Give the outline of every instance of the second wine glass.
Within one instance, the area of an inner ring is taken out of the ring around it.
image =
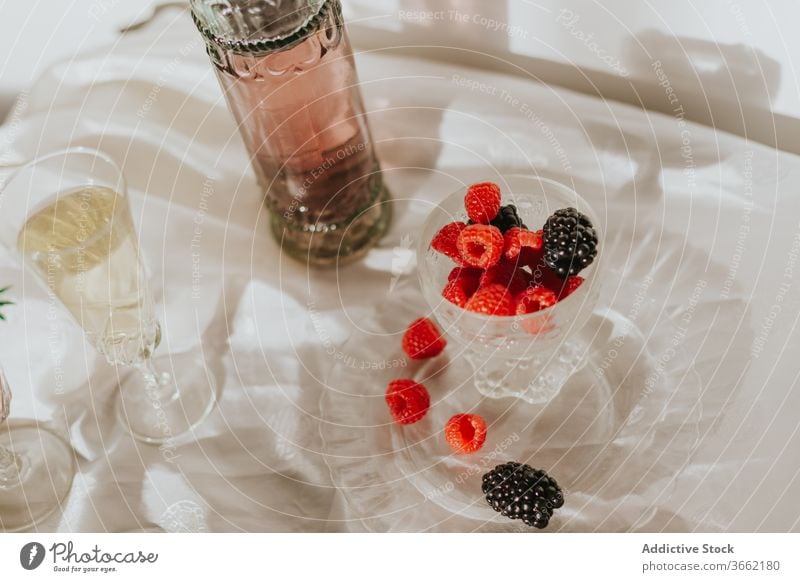
[[[17,421],[12,424],[6,421],[10,411],[11,393],[2,370],[0,368],[0,532],[14,532],[26,530],[36,525],[61,508],[71,488],[75,471],[74,451],[64,439],[51,429],[33,420]]]

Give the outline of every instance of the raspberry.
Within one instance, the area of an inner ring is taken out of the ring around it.
[[[459,280],[466,282],[474,282],[476,287],[472,291],[476,290],[481,277],[484,271],[482,269],[465,267],[456,267],[449,272],[448,281]]]
[[[424,317],[418,319],[411,323],[402,338],[402,349],[411,359],[418,360],[434,357],[440,354],[446,345],[446,341],[442,336],[440,331],[432,321]]]
[[[451,271],[448,277],[448,282],[442,292],[442,296],[449,301],[460,307],[465,307],[467,302],[479,287],[480,279],[483,273],[481,269],[457,267]]]
[[[523,315],[543,310],[556,304],[557,300],[557,296],[552,290],[545,287],[533,287],[525,290],[516,297],[515,304],[515,310],[517,315]]]
[[[457,414],[451,418],[446,424],[445,429],[445,438],[450,447],[457,453],[472,453],[481,449],[485,442],[487,434],[486,424],[483,418],[477,415],[471,414]]]
[[[473,267],[485,269],[497,263],[501,257],[504,243],[502,234],[496,227],[479,224],[466,226],[459,235],[457,244],[463,263]]]
[[[442,297],[461,308],[465,308],[471,296],[465,289],[463,284],[457,280],[449,281],[443,289],[442,293]]]
[[[398,379],[389,383],[385,398],[390,411],[395,421],[400,424],[412,424],[422,419],[430,408],[430,399],[426,387],[409,379]]]
[[[584,279],[579,276],[571,276],[566,279],[563,286],[558,294],[558,299],[559,301],[572,294],[583,283]]]
[[[537,250],[542,248],[543,244],[542,235],[541,231],[534,232],[524,229],[513,227],[505,232],[504,237],[504,257],[510,260],[518,257],[523,247]]]
[[[514,314],[514,302],[511,295],[504,285],[498,284],[491,284],[480,288],[467,302],[465,308],[471,311],[488,315],[506,316]]]
[[[467,225],[462,222],[454,222],[446,225],[439,230],[432,240],[430,246],[435,250],[449,257],[458,263],[461,263],[461,259],[457,244],[458,238],[461,232]]]
[[[547,266],[544,262],[544,249],[535,249],[531,247],[522,247],[518,256],[515,260],[521,265],[528,266],[532,271],[541,265]]]
[[[531,284],[534,286],[541,286],[546,287],[552,290],[558,295],[565,283],[547,264],[544,257],[545,251],[543,248],[535,249],[524,247],[520,251],[519,262],[528,266],[531,270]]]
[[[500,284],[507,288],[513,297],[523,291],[528,286],[529,280],[529,274],[517,266],[516,262],[501,262],[496,265],[484,271],[480,279],[480,286],[487,286],[495,283]]]
[[[487,224],[495,218],[500,210],[501,194],[500,189],[496,184],[489,182],[485,182],[471,185],[468,189],[465,198],[465,206],[468,216],[473,222],[481,224]]]

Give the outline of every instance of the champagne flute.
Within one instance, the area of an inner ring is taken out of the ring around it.
[[[73,452],[69,444],[54,432],[33,421],[18,421],[11,424],[5,422],[9,412],[11,396],[5,377],[0,369],[0,531],[11,532],[28,529],[48,516],[60,507],[70,490],[75,472]]]
[[[118,415],[134,438],[147,443],[162,445],[191,430],[206,418],[216,403],[216,386],[212,375],[201,358],[194,353],[163,355],[156,364],[153,354],[161,339],[161,331],[141,258],[124,177],[112,159],[98,151],[85,148],[73,148],[45,156],[22,167],[7,182],[0,198],[0,240],[20,254],[26,267],[43,283],[51,297],[63,304],[84,331],[90,342],[112,365],[127,366],[137,371],[122,376],[117,404]]]

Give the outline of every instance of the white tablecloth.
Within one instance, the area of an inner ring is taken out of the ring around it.
[[[114,372],[96,354],[64,311],[51,308],[43,291],[24,279],[12,256],[0,251],[0,284],[10,284],[17,305],[6,309],[8,321],[0,324],[0,360],[15,393],[12,416],[45,419],[67,432],[79,456],[79,474],[63,512],[38,526],[41,531],[123,531],[156,524],[169,531],[331,531],[363,529],[361,521],[335,489],[318,429],[320,390],[332,363],[326,349],[345,341],[354,326],[377,306],[390,305],[394,288],[416,285],[412,252],[425,208],[467,182],[503,171],[536,172],[572,183],[599,211],[607,244],[632,249],[644,244],[703,249],[711,266],[707,292],[721,297],[718,318],[708,320],[708,342],[747,347],[734,366],[724,357],[709,382],[730,384],[731,397],[691,457],[690,470],[678,473],[659,501],[673,513],[703,514],[691,527],[713,530],[797,531],[800,449],[796,411],[800,408],[797,361],[800,272],[797,265],[800,207],[800,159],[710,129],[516,78],[395,56],[388,51],[357,55],[364,94],[379,155],[397,203],[394,224],[387,238],[361,262],[338,271],[310,271],[282,255],[268,232],[258,188],[199,37],[186,15],[172,14],[144,32],[128,35],[106,51],[93,51],[49,70],[23,97],[0,132],[0,164],[14,164],[74,144],[106,150],[123,166],[132,195],[133,209],[164,325],[163,353],[202,349],[223,382],[220,406],[190,440],[180,444],[171,463],[155,448],[137,444],[125,433],[113,414]],[[748,301],[743,315],[725,308],[723,298],[733,288]],[[681,294],[703,275],[703,263],[677,275]],[[682,529],[681,521],[645,524],[646,529]],[[625,240],[614,239],[618,232],[632,232]]]

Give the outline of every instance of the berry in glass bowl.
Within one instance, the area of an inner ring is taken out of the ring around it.
[[[459,345],[458,353],[472,366],[474,385],[482,395],[493,398],[517,397],[535,405],[550,402],[570,376],[583,367],[591,346],[591,334],[585,325],[596,306],[601,261],[597,220],[591,207],[572,189],[560,183],[535,176],[503,176],[496,184],[484,182],[452,194],[433,210],[424,224],[418,254],[419,278],[423,294],[442,330]]]

